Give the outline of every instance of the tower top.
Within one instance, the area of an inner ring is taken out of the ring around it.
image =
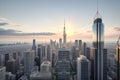
[[[65,26],[65,18],[64,20],[64,28]]]
[[[102,18],[102,17],[99,12],[99,1],[97,0],[97,11],[95,15],[94,20],[98,18]]]

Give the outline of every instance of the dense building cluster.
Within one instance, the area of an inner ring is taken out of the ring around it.
[[[61,37],[58,42],[56,41],[50,40],[50,42],[48,43],[43,43],[37,44],[36,40],[34,39],[33,38],[33,43],[32,45],[26,44],[18,44],[3,46],[5,45],[0,46],[0,80],[115,80],[117,75],[116,72],[116,61],[115,50],[109,50],[105,48],[104,47],[104,26],[101,18],[96,18],[93,23],[93,42],[92,46],[88,46],[86,42],[84,42],[81,40],[75,40],[75,42],[67,43],[67,37],[65,24],[64,23],[63,36],[63,40]],[[118,51],[117,50],[120,50],[120,49],[116,49],[116,55]],[[117,60],[118,62],[118,57]]]

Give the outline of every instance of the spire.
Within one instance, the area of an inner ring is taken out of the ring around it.
[[[65,22],[65,18],[64,20],[64,24],[63,35],[63,44],[67,43],[66,42],[66,33]]]
[[[64,28],[65,26],[65,18],[64,20]]]
[[[102,18],[102,17],[99,12],[99,1],[97,0],[97,11],[95,15],[94,20],[98,18]]]

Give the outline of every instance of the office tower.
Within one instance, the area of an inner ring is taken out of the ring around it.
[[[95,48],[91,47],[90,50],[90,55],[91,67],[91,80],[94,80],[94,69],[95,65],[94,67],[94,61],[95,53],[97,53],[97,50]]]
[[[74,46],[72,46],[71,50],[72,60],[76,60],[78,55],[76,51],[76,47]]]
[[[63,34],[63,42],[64,46],[66,43],[66,36],[67,38],[66,30],[65,23],[64,21],[64,25]]]
[[[14,52],[13,55],[13,59],[18,59],[18,53]]]
[[[29,80],[30,74],[32,71],[34,64],[34,57],[35,55],[33,50],[28,50],[24,52],[24,75],[26,75]]]
[[[108,58],[107,63],[108,69],[111,69],[109,70],[114,69],[115,69],[116,61],[116,55],[112,53],[110,53],[109,52],[108,56],[107,60]]]
[[[38,47],[37,52],[38,60],[36,57],[36,61],[38,68],[39,72],[40,71],[41,59],[42,50],[41,47],[42,45],[39,44]]]
[[[47,45],[47,60],[51,62],[52,60],[52,51],[50,45]]]
[[[90,49],[92,48],[88,47],[86,48],[86,52],[85,56],[86,56],[89,61],[90,59],[90,54],[91,50]]]
[[[119,77],[116,77],[120,79],[120,51],[120,46],[117,46],[116,49],[116,56],[117,68],[117,76],[119,76]],[[117,78],[117,80],[118,80],[118,79]]]
[[[77,60],[77,80],[90,80],[90,62],[84,55],[80,55],[79,59],[78,57]]]
[[[103,62],[104,60],[103,56],[104,58],[104,49],[103,51],[104,47],[104,26],[102,22],[102,19],[101,18],[97,18],[94,20],[93,29],[93,46],[97,51],[94,55],[94,80],[105,80],[104,77],[104,73],[103,75],[104,71],[104,67],[105,67]]]
[[[75,40],[75,47],[78,47],[79,45],[78,40]]]
[[[82,48],[82,40],[79,40],[79,46],[81,50]]]
[[[60,49],[58,51],[58,57],[57,61],[55,65],[56,76],[57,80],[70,80],[70,57],[69,59],[70,52],[64,48]]]
[[[6,70],[7,72],[11,72],[12,74],[16,74],[17,71],[16,66],[16,60],[14,59],[10,59],[9,61],[8,59],[6,66]]]
[[[32,50],[34,50],[35,51],[35,55],[36,55],[36,40],[34,38],[33,41]]]
[[[71,50],[72,60],[72,64],[74,72],[75,72],[77,71],[76,64],[77,66],[76,61],[78,56],[78,52],[76,51],[76,47],[74,46],[72,46]]]
[[[103,49],[103,79],[106,80],[107,80],[107,49]]]
[[[58,51],[58,60],[62,60],[65,59],[66,60],[70,60],[70,53],[67,49],[63,48],[60,48]]]
[[[78,40],[75,40],[74,47],[75,45],[75,48],[76,56],[79,57],[80,53]]]
[[[3,56],[4,58],[3,54],[0,54],[0,66],[4,66],[4,61]]]
[[[51,63],[48,61],[43,61],[41,65],[41,71],[39,72],[33,72],[30,76],[30,80],[52,80],[51,66]]]
[[[6,72],[6,80],[16,80],[16,75],[11,73],[12,72],[8,72],[7,74]]]
[[[55,60],[56,58],[55,53],[52,53],[52,67],[56,66],[55,65]]]
[[[46,46],[44,45],[42,45],[42,54],[41,58],[42,56],[42,61],[46,59]]]
[[[18,53],[14,52],[13,55],[13,59],[15,59],[16,63],[16,68],[18,71],[19,67],[19,60]]]
[[[83,44],[83,55],[86,55],[86,49],[87,47],[85,41]]]
[[[6,68],[2,66],[0,66],[0,80],[6,80]]]
[[[8,53],[6,54],[5,55],[5,65],[6,67],[7,61],[8,61],[10,57],[9,58],[9,53]]]
[[[62,48],[62,38],[60,38],[59,41],[59,48]]]

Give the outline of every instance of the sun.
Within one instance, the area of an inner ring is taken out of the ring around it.
[[[74,33],[73,27],[68,25],[66,28],[66,32],[68,37],[73,35]]]

